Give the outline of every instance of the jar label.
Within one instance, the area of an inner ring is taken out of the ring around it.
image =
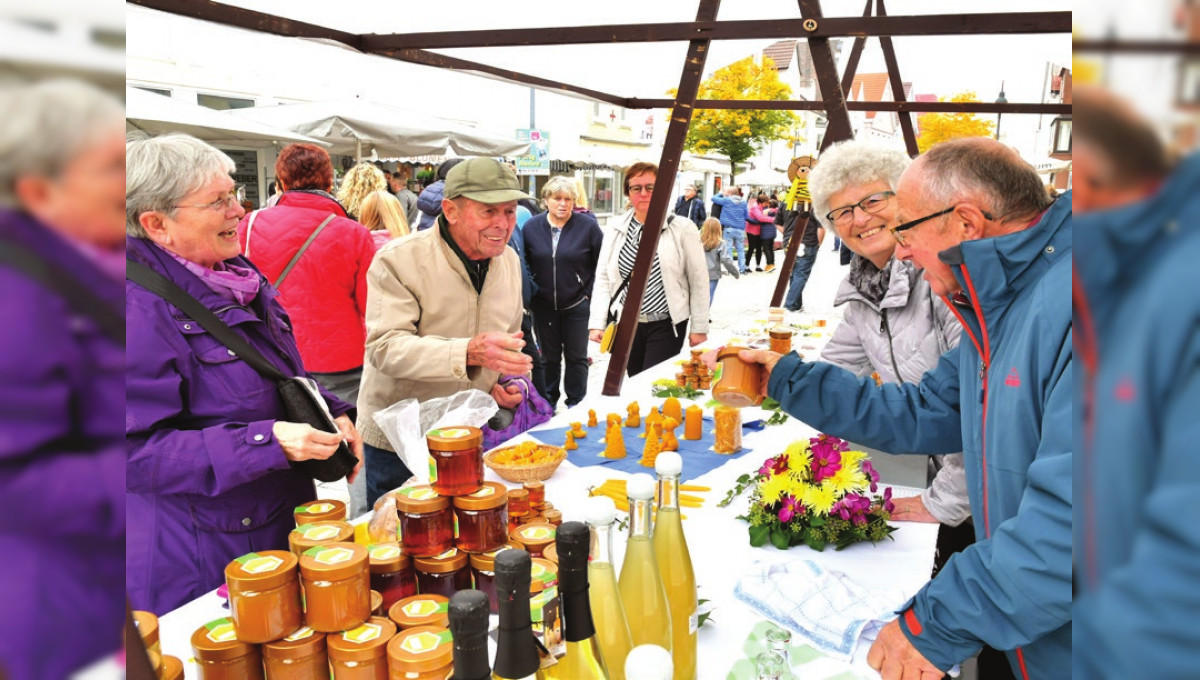
[[[326,525],[322,526],[318,525],[306,525],[307,527],[302,530],[301,534],[305,539],[317,541],[333,539],[339,535],[339,527]]]
[[[413,500],[429,500],[436,499],[439,495],[433,489],[427,486],[414,486],[400,489],[395,492]]]
[[[302,506],[296,510],[305,513],[310,513],[314,514],[330,512],[334,510],[334,505],[330,503],[316,503],[306,506]]]
[[[274,556],[263,556],[256,553],[250,553],[234,560],[240,563],[243,571],[250,574],[270,573],[276,570],[284,563],[282,559]]]
[[[369,554],[371,559],[378,560],[392,560],[401,555],[401,549],[396,544],[379,544],[371,547]]]
[[[341,547],[332,547],[330,548],[318,546],[308,550],[303,554],[313,556],[316,562],[326,565],[334,565],[348,561],[353,558],[354,554],[353,550]]]
[[[205,624],[209,632],[205,635],[213,642],[230,642],[237,641],[236,630],[232,622],[229,618],[221,618]]]
[[[415,600],[401,607],[401,611],[406,615],[410,617],[426,617],[435,614],[448,612],[448,602],[442,602],[434,600]]]
[[[346,641],[361,644],[378,639],[381,635],[382,631],[382,627],[378,624],[364,623],[355,628],[345,632],[342,637]]]
[[[533,526],[535,527],[522,528],[519,532],[520,537],[525,539],[540,540],[554,538],[555,534],[553,530],[543,526]]]
[[[307,626],[304,626],[291,634],[283,638],[283,641],[292,642],[308,638],[314,635],[315,631],[311,628]]]
[[[471,432],[469,429],[463,428],[456,428],[437,429],[429,431],[427,436],[448,439],[457,439],[470,436]]]
[[[409,635],[401,642],[399,646],[406,651],[415,655],[422,655],[436,650],[439,646],[452,642],[452,635],[447,629],[436,634],[428,631],[422,631],[418,633]]]
[[[496,495],[496,489],[490,486],[485,485],[475,492],[468,495],[467,497],[474,498],[487,498]]]

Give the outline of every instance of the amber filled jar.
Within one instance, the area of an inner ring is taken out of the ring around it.
[[[499,548],[508,540],[507,489],[504,485],[494,482],[487,482],[478,490],[471,494],[454,498],[453,503],[457,520],[458,532],[455,544],[459,550],[470,552],[485,552]]]
[[[160,676],[160,680],[184,680],[184,673],[182,660],[177,657],[169,655],[162,656],[162,668]]]
[[[297,526],[324,521],[347,521],[347,509],[344,502],[333,499],[327,499],[312,502],[304,505],[298,506],[294,509],[294,518]]]
[[[464,552],[452,549],[441,555],[429,558],[414,558],[414,564],[417,578],[418,592],[422,594],[439,594],[448,598],[460,590],[472,589],[471,572],[467,569],[468,555]]]
[[[387,643],[387,654],[392,680],[444,680],[449,677],[453,666],[453,646],[451,634],[446,628],[434,626],[422,626],[401,631]]]
[[[546,547],[555,542],[556,527],[548,522],[537,522],[520,526],[512,535],[513,540],[519,542],[532,557],[542,557]]]
[[[310,548],[321,545],[344,542],[352,542],[354,537],[354,527],[348,523],[340,521],[324,521],[299,526],[290,532],[288,538],[290,550],[298,557]]]
[[[376,544],[369,546],[369,564],[371,588],[382,596],[382,608],[385,612],[397,601],[417,593],[417,584],[410,557],[403,553],[398,543],[390,542]]]
[[[785,328],[774,328],[769,331],[770,343],[770,351],[785,355],[791,351],[791,346],[793,331]]]
[[[426,434],[428,450],[434,463],[431,478],[431,484],[434,491],[443,496],[458,496],[473,493],[482,486],[484,474],[483,453],[483,437],[480,429],[472,427],[452,427],[433,430]]]
[[[225,567],[225,578],[228,589],[230,613],[240,640],[252,643],[263,643],[279,639],[302,626],[303,616],[297,572],[298,560],[291,552],[279,550],[266,550],[238,557]]]
[[[440,554],[454,547],[453,513],[450,509],[450,498],[438,495],[429,485],[416,485],[397,490],[394,494],[397,507],[403,551],[413,557],[428,557]]]
[[[305,624],[319,632],[335,632],[348,630],[366,621],[370,614],[370,590],[367,548],[354,543],[337,543],[308,549],[301,557],[299,564],[306,609]]]
[[[387,643],[396,633],[395,624],[385,618],[373,617],[357,627],[327,637],[328,657],[334,680],[388,680]]]
[[[756,405],[762,402],[760,391],[762,372],[762,365],[754,362],[743,362],[738,355],[741,347],[725,347],[718,351],[717,358],[721,365],[722,374],[720,379],[712,388],[712,395],[715,400],[724,405],[736,408]]]
[[[283,638],[263,645],[262,652],[266,680],[327,680],[329,676],[325,634],[315,631],[311,627],[305,626]]]
[[[385,615],[386,611],[383,606],[383,596],[377,591],[373,589],[370,592],[370,602],[371,616],[381,616]]]
[[[144,644],[148,651],[152,651],[161,655],[161,646],[159,634],[159,624],[157,616],[150,612],[146,611],[134,610],[132,614],[135,625]]]
[[[238,640],[233,622],[227,618],[221,618],[210,622],[194,631],[190,639],[194,658],[198,666],[199,676],[205,680],[263,680],[263,670],[259,646]]]
[[[523,487],[529,494],[529,501],[532,507],[539,507],[545,503],[545,487],[543,482],[539,481],[528,481],[523,483]]]
[[[392,605],[388,612],[388,618],[402,630],[429,625],[444,627],[448,626],[448,608],[449,598],[436,594],[419,594],[404,599]]]
[[[530,503],[530,494],[528,490],[523,488],[513,489],[508,491],[508,512],[511,517],[519,518],[524,517],[529,514],[531,510]]]
[[[552,508],[543,511],[543,517],[545,521],[555,526],[562,524],[562,511]],[[554,547],[552,544],[548,549]]]

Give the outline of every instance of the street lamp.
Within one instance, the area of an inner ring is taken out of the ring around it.
[[[1002,83],[998,98],[995,101],[996,104],[1007,104],[1008,102],[1005,95],[1004,88],[1004,80]],[[1000,135],[1000,129],[1002,114],[1002,112],[998,112],[996,125],[995,138],[998,142]]]

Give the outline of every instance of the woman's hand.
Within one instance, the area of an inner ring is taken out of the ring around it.
[[[347,442],[358,461],[355,467],[346,478],[348,483],[352,483],[358,475],[364,464],[364,455],[362,438],[355,426],[348,416],[343,414],[334,419],[334,421],[342,435],[343,440]]]
[[[707,337],[707,333],[690,333],[689,336],[689,343],[692,348],[706,341]]]
[[[333,455],[343,438],[342,433],[329,433],[321,431],[305,423],[297,423],[282,421],[276,421],[273,427],[273,434],[289,461],[301,461],[314,459],[323,460]],[[359,446],[361,456],[361,442]]]
[[[589,341],[596,343],[600,343],[602,340],[604,331],[601,329],[589,329]]]
[[[522,401],[524,397],[519,387],[514,384],[503,386],[498,383],[491,388],[491,395],[500,407],[508,409],[515,409]]]

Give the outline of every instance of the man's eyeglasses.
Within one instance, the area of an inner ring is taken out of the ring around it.
[[[175,208],[206,209],[221,212],[226,212],[232,207],[239,204],[237,191],[234,190],[210,203],[199,205],[179,205]]]
[[[652,193],[655,187],[655,184],[650,184],[646,185],[629,185],[629,194]]]
[[[884,191],[872,194],[853,204],[835,209],[826,214],[826,220],[837,226],[847,226],[852,223],[855,208],[861,209],[864,213],[875,214],[883,210],[895,194],[891,191]]]
[[[911,229],[926,221],[951,213],[957,208],[957,203],[945,209],[920,218],[903,223],[888,229],[899,245],[907,247],[906,237],[900,233]],[[994,219],[988,211],[981,211],[985,219],[990,220]]]

